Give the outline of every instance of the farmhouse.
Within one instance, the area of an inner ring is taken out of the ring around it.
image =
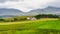
[[[34,17],[27,17],[27,20],[36,20],[36,18]]]

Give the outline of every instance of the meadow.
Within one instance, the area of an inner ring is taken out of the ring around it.
[[[42,19],[30,21],[26,21],[16,22],[10,22],[6,23],[8,22],[2,23],[0,23],[0,34],[60,34],[60,20],[58,18],[52,19],[54,18],[50,19],[52,18],[48,19],[49,18],[45,19],[46,18],[43,19],[42,17]]]

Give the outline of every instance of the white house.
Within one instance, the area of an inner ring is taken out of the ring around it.
[[[34,17],[27,17],[27,20],[36,20],[36,18]]]

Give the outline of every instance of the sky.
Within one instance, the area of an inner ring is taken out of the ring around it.
[[[39,9],[45,8],[49,6],[60,7],[60,0],[0,0],[0,8],[11,8],[20,10],[24,12],[29,12],[30,10]]]

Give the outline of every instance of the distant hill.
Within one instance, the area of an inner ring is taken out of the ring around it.
[[[56,7],[53,7],[49,6],[43,9],[38,9],[32,10],[28,13],[32,13],[35,14],[33,13],[40,14],[53,14],[60,15],[60,8]]]
[[[40,14],[53,14],[60,15],[60,8],[56,7],[53,7],[49,6],[43,9],[38,9],[32,10],[28,12],[23,12],[17,9],[12,9],[4,8],[0,8],[0,16],[2,16],[6,15],[4,16],[8,15],[21,16],[32,16]]]
[[[22,15],[24,13],[21,11],[16,9],[12,9],[4,8],[0,8],[0,16],[5,15]]]

